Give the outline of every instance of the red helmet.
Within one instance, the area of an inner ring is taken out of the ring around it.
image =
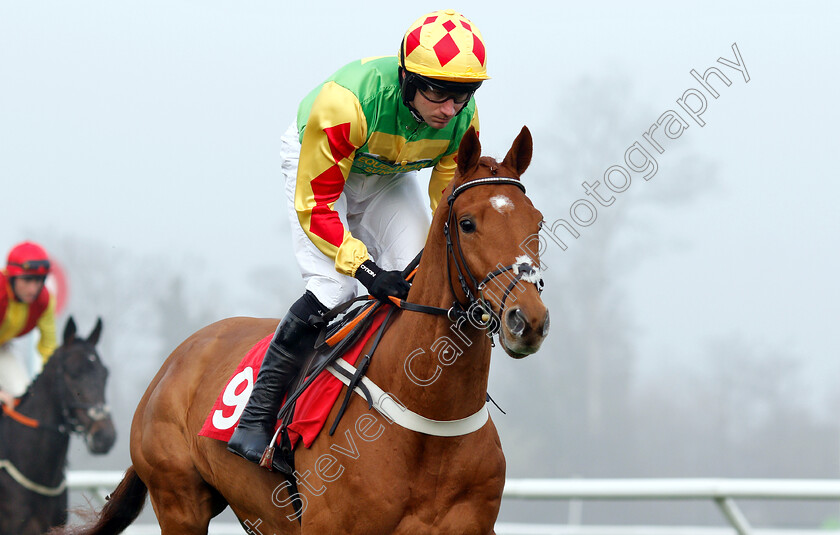
[[[12,248],[8,256],[7,263],[7,276],[12,277],[24,275],[41,276],[46,276],[50,271],[50,262],[47,253],[40,245],[27,241],[19,244]]]

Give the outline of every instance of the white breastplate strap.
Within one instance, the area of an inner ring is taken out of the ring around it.
[[[4,459],[0,459],[0,470],[5,469],[8,474],[19,484],[26,489],[44,496],[57,496],[64,492],[66,488],[66,480],[63,480],[57,487],[49,487],[38,484],[32,481],[25,476],[16,468],[12,462]]]
[[[486,404],[477,412],[463,419],[444,421],[432,420],[424,417],[407,409],[391,395],[385,392],[365,376],[360,380],[367,388],[373,401],[374,408],[389,420],[407,429],[433,436],[450,437],[465,435],[476,431],[485,425],[489,417],[489,413]],[[340,358],[326,369],[347,386],[350,381],[345,375],[335,370],[334,366],[339,366],[352,376],[356,372],[356,368]],[[367,401],[364,392],[357,386],[354,391]]]

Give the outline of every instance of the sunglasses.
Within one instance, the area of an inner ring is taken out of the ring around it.
[[[35,271],[43,269],[49,270],[50,266],[50,260],[30,260],[21,263],[11,262],[10,261],[9,265],[13,265],[19,267],[25,271]]]
[[[444,91],[427,86],[426,88],[418,88],[418,90],[425,99],[433,103],[440,104],[445,102],[451,99],[455,104],[460,105],[467,103],[471,98],[474,92],[475,91],[459,92],[450,92]]]

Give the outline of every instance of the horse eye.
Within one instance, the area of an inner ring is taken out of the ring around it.
[[[466,233],[473,233],[476,229],[475,223],[470,219],[464,219],[459,221],[459,225],[461,230]]]

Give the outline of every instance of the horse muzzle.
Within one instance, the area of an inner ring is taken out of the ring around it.
[[[98,404],[88,407],[79,409],[79,415],[76,424],[76,431],[83,435],[88,451],[92,454],[107,454],[113,446],[116,440],[116,433],[114,424],[108,406],[103,404]]]
[[[92,454],[105,454],[109,452],[113,446],[116,440],[116,432],[111,418],[104,419],[96,421],[85,435],[85,440],[88,450]]]
[[[500,333],[500,341],[507,354],[514,358],[523,358],[538,351],[549,330],[550,323],[548,310],[544,306],[534,307],[536,313],[530,314],[520,306],[516,305],[505,310]]]

